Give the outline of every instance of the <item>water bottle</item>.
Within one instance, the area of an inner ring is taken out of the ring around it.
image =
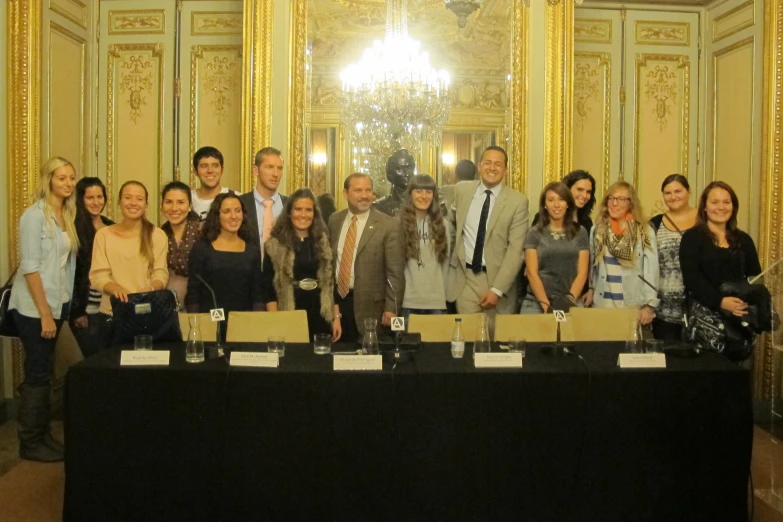
[[[465,344],[464,339],[461,328],[462,318],[455,318],[455,322],[452,335],[451,342],[451,354],[453,358],[462,358],[464,354]]]
[[[185,358],[187,362],[196,363],[204,361],[204,344],[201,336],[200,327],[200,318],[196,315],[192,315],[188,318],[189,324],[189,332],[186,347],[186,356]]]

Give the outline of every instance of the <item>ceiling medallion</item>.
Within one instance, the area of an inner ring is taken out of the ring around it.
[[[445,0],[445,7],[456,15],[459,28],[465,28],[467,23],[467,18],[474,12],[480,8],[481,4],[481,0]]]

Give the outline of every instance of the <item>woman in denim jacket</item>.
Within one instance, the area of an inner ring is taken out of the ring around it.
[[[20,265],[15,277],[9,306],[13,315],[25,353],[24,364],[24,379],[19,389],[20,401],[17,418],[21,458],[42,462],[63,461],[63,445],[51,437],[49,402],[56,341],[64,320],[68,318],[74,280],[76,255],[79,243],[74,223],[75,215],[75,170],[71,163],[61,157],[53,157],[43,165],[40,186],[35,203],[24,211],[19,223]]]
[[[615,307],[619,308],[634,307],[639,309],[639,324],[648,326],[655,316],[655,309],[659,303],[657,292],[659,277],[658,255],[654,231],[644,218],[640,202],[634,188],[626,182],[618,181],[609,187],[600,205],[595,225],[590,235],[591,258],[590,289],[585,299],[586,305],[593,304],[597,307]],[[649,284],[645,283],[639,276],[643,277]]]

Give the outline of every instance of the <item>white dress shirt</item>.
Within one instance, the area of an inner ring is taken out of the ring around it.
[[[351,267],[350,284],[352,290],[354,286],[354,268],[356,260],[356,255],[363,231],[370,215],[370,210],[367,211],[361,214],[356,214],[357,220],[357,224],[356,238],[354,246],[353,263]],[[336,264],[335,281],[339,280],[339,273],[343,250],[347,234],[354,214],[349,210],[347,213],[340,232]]]
[[[472,263],[478,229],[482,208],[486,198],[485,192],[488,188],[481,181],[475,191],[468,210],[463,228],[463,243],[465,254],[466,263]],[[489,190],[491,191],[489,210],[487,218],[487,224],[488,224],[496,201],[502,188],[502,184],[499,184]],[[486,259],[482,252],[482,265],[486,267]],[[487,238],[485,234],[485,246]]]

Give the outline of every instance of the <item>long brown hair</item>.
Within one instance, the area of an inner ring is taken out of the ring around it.
[[[292,223],[291,213],[297,201],[301,199],[311,199],[313,207],[313,221],[308,231],[309,236],[314,240],[314,245],[318,245],[318,239],[322,236],[327,234],[326,226],[323,220],[320,208],[316,198],[312,191],[308,188],[301,188],[288,197],[286,204],[282,213],[276,222],[271,232],[271,237],[274,237],[282,244],[295,251],[301,242]]]
[[[155,225],[148,220],[145,212],[141,218],[142,228],[140,238],[140,252],[141,256],[147,259],[150,271],[154,266],[154,254],[152,236]],[[139,181],[131,180],[124,183],[120,188],[118,197],[121,202],[124,189],[131,185],[139,186],[144,190],[145,196],[145,203],[148,203],[148,191],[145,185]]]
[[[726,225],[726,240],[730,249],[735,250],[741,248],[739,229],[737,225],[737,218],[739,207],[739,203],[737,195],[730,185],[721,181],[713,181],[706,186],[699,199],[697,214],[697,222],[696,227],[702,231],[714,244],[718,244],[718,238],[710,229],[708,225],[708,218],[706,212],[706,204],[711,190],[718,189],[722,189],[729,193],[732,203],[732,213]]]
[[[406,251],[406,259],[420,259],[419,247],[420,241],[415,207],[412,200],[412,191],[418,189],[431,190],[433,195],[432,201],[427,211],[426,217],[429,221],[429,229],[433,251],[438,262],[443,262],[448,255],[448,245],[446,235],[446,229],[440,205],[437,186],[433,178],[427,175],[416,175],[410,181],[405,193],[405,202],[399,214]]]
[[[563,182],[555,181],[545,186],[541,193],[539,203],[539,220],[536,226],[543,230],[550,224],[551,219],[545,205],[547,193],[551,191],[560,197],[567,205],[567,209],[563,221],[563,230],[569,239],[573,239],[578,232],[581,225],[573,220],[576,213],[576,205],[572,194],[570,190]]]

